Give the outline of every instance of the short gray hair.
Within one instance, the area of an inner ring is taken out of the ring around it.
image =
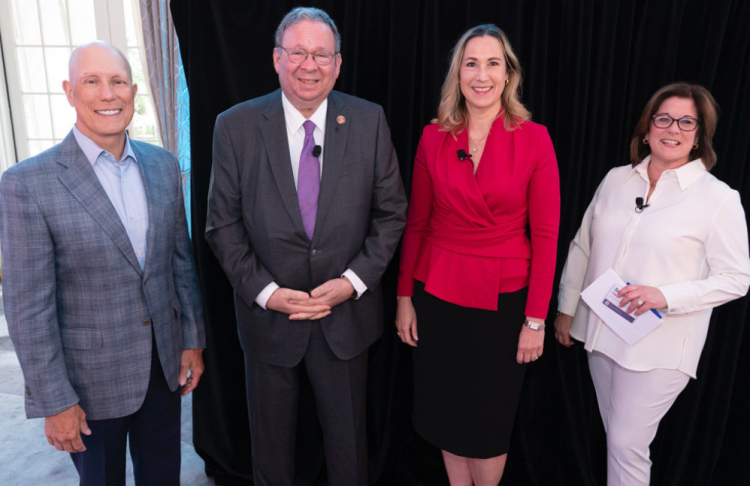
[[[275,33],[275,47],[281,47],[282,38],[286,30],[301,21],[308,20],[323,23],[330,27],[334,35],[336,54],[340,52],[341,44],[341,40],[339,32],[336,25],[329,15],[324,11],[320,9],[312,7],[297,7],[286,14],[279,25]]]

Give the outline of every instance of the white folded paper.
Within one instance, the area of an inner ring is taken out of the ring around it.
[[[608,270],[598,278],[581,293],[581,297],[603,322],[631,346],[639,341],[663,322],[660,316],[652,310],[637,317],[634,315],[636,311],[631,314],[626,313],[627,306],[623,308],[619,307],[620,298],[616,295],[626,284],[612,269]]]

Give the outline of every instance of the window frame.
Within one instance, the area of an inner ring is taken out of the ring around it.
[[[0,38],[0,148],[0,172],[4,171],[16,162],[18,157],[14,136],[14,127],[12,121],[9,94],[9,90],[6,81],[6,65],[2,47],[2,41]]]
[[[7,156],[10,161],[0,160],[0,172],[15,163],[27,159],[30,155],[29,142],[23,98],[17,53],[12,15],[0,15],[0,58],[3,62],[4,76],[0,76],[0,132],[4,142],[11,140],[12,151],[5,150],[8,154],[0,154],[4,160]],[[93,0],[96,38],[111,43],[124,53],[128,53],[124,1],[131,2],[134,14],[138,16],[139,0]],[[140,24],[136,23],[135,27],[138,33],[140,55],[146,83],[148,83],[148,75]],[[0,0],[0,12],[11,12],[11,0]],[[155,138],[146,141],[162,144],[157,117]],[[156,108],[150,86],[147,86],[148,94],[138,96],[147,96],[152,109]],[[127,128],[132,134],[133,120]],[[7,106],[3,106],[3,98],[7,98]],[[51,106],[49,116],[53,116]],[[3,89],[6,79],[7,87]]]

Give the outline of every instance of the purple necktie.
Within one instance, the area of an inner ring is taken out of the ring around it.
[[[312,240],[315,226],[318,204],[318,199],[320,188],[320,170],[319,159],[312,153],[315,146],[315,142],[313,134],[315,126],[314,122],[308,120],[303,123],[305,131],[305,137],[299,163],[297,191],[298,197],[298,201],[305,230],[309,239]]]

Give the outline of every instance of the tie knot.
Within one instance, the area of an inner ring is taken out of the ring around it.
[[[308,136],[312,135],[315,127],[315,123],[310,120],[306,120],[303,124],[303,126],[305,130],[305,135]]]

